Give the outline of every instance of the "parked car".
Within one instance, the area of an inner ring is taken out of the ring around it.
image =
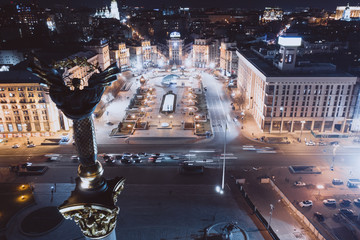
[[[126,153],[123,153],[124,158],[126,155],[126,157],[130,157],[132,154],[128,152],[124,152]]]
[[[330,145],[334,146],[335,145],[339,145],[339,142],[337,141],[332,141],[334,142],[330,142]]]
[[[294,186],[298,187],[302,187],[306,186],[306,183],[301,181],[296,181],[295,183],[294,181]]]
[[[335,178],[332,180],[332,183],[335,185],[342,185],[343,183],[343,181],[339,179]]]
[[[315,142],[314,142],[310,140],[311,141],[306,142],[305,144],[308,146],[316,146]]]
[[[328,144],[325,142],[319,142],[319,144],[318,142],[319,146],[326,146]]]
[[[301,202],[300,201],[299,206],[303,208],[304,207],[311,207],[313,204],[314,203],[310,200],[306,200]]]
[[[339,213],[340,213],[348,217],[351,217],[355,215],[354,211],[350,209],[344,208],[340,209],[339,208]]]
[[[32,144],[28,144],[27,147],[28,148],[32,148],[36,146],[35,144],[31,143]]]
[[[73,155],[71,158],[71,160],[75,162],[79,161],[79,157],[77,155]]]
[[[350,206],[351,202],[351,200],[349,199],[342,199],[340,203],[340,205],[345,206]]]
[[[322,214],[319,212],[315,212],[314,215],[315,218],[320,222],[324,221],[324,217],[323,214]]]
[[[360,206],[360,198],[356,198],[355,200],[354,198],[354,203],[355,205]]]
[[[336,200],[334,199],[325,199],[327,200],[323,200],[323,204],[328,206],[332,206],[336,205]]]
[[[20,145],[19,144],[15,144],[11,147],[14,148],[15,148],[15,149],[20,147]]]

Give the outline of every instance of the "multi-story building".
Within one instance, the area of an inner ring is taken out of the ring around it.
[[[199,68],[203,68],[208,67],[210,62],[209,49],[209,39],[195,39],[193,46],[193,57],[192,55],[193,61],[193,66]]]
[[[357,78],[349,73],[337,71],[335,66],[331,64],[319,64],[313,63],[305,65],[296,65],[296,56],[297,48],[301,43],[301,38],[296,40],[296,38],[288,39],[284,38],[279,40],[280,47],[279,56],[274,62],[267,60],[258,52],[246,50],[236,52],[239,58],[238,71],[238,88],[241,88],[245,94],[246,101],[246,108],[250,110],[258,126],[265,132],[280,132],[313,131],[314,133],[331,132],[345,133],[350,131],[356,103],[354,94]]]
[[[335,20],[342,20],[347,21],[356,20],[360,20],[360,6],[349,6],[349,2],[347,5],[348,6],[338,6],[336,9]]]
[[[24,60],[24,54],[21,52],[17,50],[0,50],[0,65],[15,65]]]
[[[36,77],[29,72],[25,71],[0,72],[0,138],[20,137],[41,136],[48,136],[62,128],[68,130],[71,123],[56,107],[56,106],[49,97],[48,92],[40,83],[40,79]]]
[[[93,40],[87,47],[89,50],[97,54],[96,57],[97,57],[97,61],[102,71],[103,70],[104,70],[110,66],[110,52],[109,48],[108,41],[104,39],[100,39],[102,40]]]
[[[220,68],[224,75],[229,76],[236,75],[237,73],[237,67],[238,61],[236,51],[236,42],[231,43],[225,42],[221,42],[220,53]]]
[[[170,35],[170,39],[167,40],[167,43],[169,51],[169,64],[172,65],[182,65],[183,63],[183,54],[184,40],[180,38],[181,36],[179,32],[172,32]]]
[[[151,45],[151,43],[149,40],[145,40],[141,42],[141,46],[130,46],[129,51],[130,49],[130,61],[132,66],[138,68],[146,67],[156,63],[157,61],[158,54],[157,53],[157,48],[155,45]]]
[[[70,85],[71,81],[71,79],[76,78],[82,79],[81,80],[81,84],[84,88],[84,86],[88,86],[88,81],[91,76],[95,73],[95,69],[92,67],[84,65],[74,65],[67,69],[66,69],[64,74],[63,75],[66,82]],[[88,52],[79,52],[68,57],[67,59],[72,60],[76,58],[86,59],[86,60],[88,64],[93,66],[97,66],[98,62],[98,54],[95,54],[97,53],[90,51],[86,51]]]
[[[262,18],[261,17],[262,22],[266,22],[282,20],[283,18],[283,10],[280,8],[265,7],[265,9],[263,13]]]
[[[127,48],[125,43],[119,43],[115,49],[110,51],[110,60],[111,64],[115,62],[117,63],[117,65],[121,70],[122,71],[129,69],[130,65],[130,53],[129,48]]]

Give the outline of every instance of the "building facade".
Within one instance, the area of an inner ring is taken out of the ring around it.
[[[354,91],[358,78],[347,73],[336,71],[335,66],[329,65],[321,65],[311,64],[310,68],[302,67],[285,71],[279,69],[259,56],[259,54],[249,51],[238,51],[237,54],[239,58],[238,73],[238,87],[244,90],[246,101],[246,108],[251,111],[258,126],[265,132],[282,132],[311,131],[316,132],[345,133],[351,131],[351,126],[355,108]]]
[[[360,6],[349,6],[349,2],[347,5],[348,6],[339,6],[336,8],[335,19],[336,20],[350,21],[353,20],[360,20]]]
[[[223,73],[225,76],[229,76],[236,75],[237,73],[238,58],[236,52],[236,42],[233,43],[221,42],[220,51],[220,68]]]
[[[280,8],[265,7],[265,9],[263,13],[262,18],[261,17],[262,22],[278,21],[283,19],[283,10]]]
[[[210,61],[210,57],[209,50],[210,50],[209,43],[209,39],[195,39],[193,46],[193,57],[192,55],[193,62],[193,66],[199,68],[205,68],[209,66]]]
[[[53,133],[63,129],[68,130],[71,123],[56,107],[56,106],[51,100],[46,89],[41,85],[38,78],[34,76],[32,76],[30,72],[18,71],[0,73],[0,138],[22,137],[39,136],[49,136]]]
[[[128,70],[130,66],[130,52],[129,48],[127,48],[125,43],[119,43],[117,46],[117,48],[110,51],[110,60],[111,64],[115,62],[117,63],[117,65],[121,70],[122,71]]]

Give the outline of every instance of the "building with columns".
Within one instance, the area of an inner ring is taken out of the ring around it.
[[[336,20],[350,21],[355,20],[360,20],[360,6],[350,6],[348,2],[347,6],[339,6],[336,8],[335,19]]]
[[[131,66],[130,61],[130,52],[129,48],[127,48],[125,43],[120,43],[116,45],[116,48],[111,50],[110,53],[110,62],[111,64],[115,62],[117,63],[117,65],[121,70],[122,71],[128,70],[130,67]]]
[[[157,63],[158,53],[156,45],[151,45],[151,42],[148,40],[143,40],[142,42],[141,40],[141,45],[131,46],[129,47],[130,55],[130,61],[132,66],[136,68],[140,68],[149,66],[153,64]]]
[[[209,43],[210,39],[195,39],[193,46],[193,57],[192,55],[193,62],[193,66],[199,68],[205,68],[209,66],[210,60],[210,56],[209,52],[210,50]]]
[[[227,42],[221,42],[220,51],[220,69],[222,70],[223,74],[227,76],[236,75],[237,73],[237,67],[238,61],[236,53],[236,42],[231,42],[233,43]]]
[[[43,136],[49,136],[53,133],[58,131],[61,129],[68,130],[72,123],[56,108],[56,106],[49,97],[47,89],[40,84],[40,79],[31,74],[30,72],[18,70],[17,71],[1,72],[0,75],[0,138]]]
[[[236,51],[239,59],[238,66],[238,88],[242,89],[245,95],[245,106],[252,114],[258,126],[265,132],[269,132],[273,133],[280,132],[313,131],[315,134],[320,133],[345,133],[350,132],[356,104],[357,96],[356,91],[357,77],[345,72],[337,71],[335,66],[331,64],[321,63],[296,63],[296,49],[301,43],[301,39],[287,39],[279,40],[280,47],[279,54],[273,61],[267,60],[258,52],[253,49],[251,50]]]

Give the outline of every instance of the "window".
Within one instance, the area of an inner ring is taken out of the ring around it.
[[[8,124],[8,128],[9,132],[13,132],[14,131],[13,126],[12,124]]]

